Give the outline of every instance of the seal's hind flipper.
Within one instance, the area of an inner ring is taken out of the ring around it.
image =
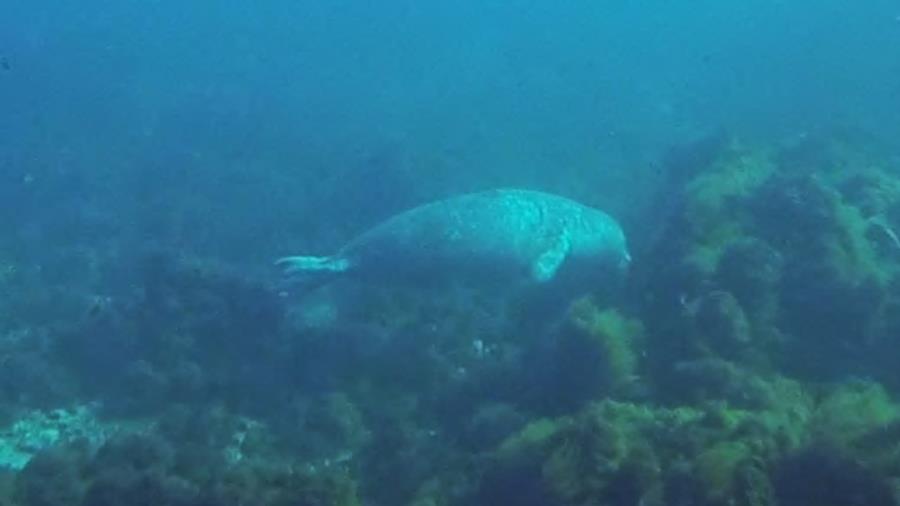
[[[330,257],[306,256],[292,256],[279,259],[274,263],[283,268],[286,283],[292,285],[300,285],[307,289],[311,289],[325,284],[349,270],[351,264],[345,259]]]
[[[532,279],[540,283],[547,282],[554,278],[557,272],[567,257],[571,249],[571,243],[567,233],[562,233],[553,244],[534,261],[531,266],[531,271]]]
[[[276,265],[284,266],[284,273],[290,275],[298,273],[318,272],[322,271],[333,272],[342,272],[347,270],[349,266],[349,262],[331,257],[307,256],[291,256],[289,257],[284,257],[276,261]]]

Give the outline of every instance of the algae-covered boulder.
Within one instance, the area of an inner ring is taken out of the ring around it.
[[[873,506],[894,506],[898,504],[891,486],[857,461],[827,450],[808,449],[791,456],[780,463],[775,472],[775,487],[778,504],[805,504],[821,506],[844,506],[850,504]]]
[[[769,447],[743,440],[740,434],[750,417],[746,412],[731,412],[723,418],[704,411],[685,408],[672,409],[652,408],[638,404],[604,401],[589,406],[574,416],[542,421],[530,425],[501,445],[492,459],[492,466],[482,483],[482,492],[499,501],[509,501],[515,491],[504,484],[513,479],[532,484],[534,496],[549,498],[543,504],[655,504],[664,504],[678,495],[682,484],[679,472],[684,466],[693,466],[691,489],[696,491],[692,497],[698,501],[705,497],[730,496],[738,486],[738,468],[751,459],[763,456]],[[697,458],[696,464],[685,458]],[[710,453],[706,448],[719,448]]]
[[[644,388],[640,375],[644,337],[644,326],[639,320],[617,308],[604,308],[592,297],[585,297],[573,302],[556,334],[531,344],[525,350],[522,363],[517,365],[517,383],[506,387],[512,390],[524,390],[524,395],[519,393],[523,407],[544,415],[558,415],[575,411],[590,401],[607,396],[618,398],[630,398],[641,394]],[[505,378],[497,376],[494,383],[502,386]]]
[[[881,442],[893,443],[891,434],[900,422],[900,407],[890,397],[882,386],[869,382],[853,381],[837,386],[826,393],[816,405],[809,423],[809,429],[812,439],[822,446],[850,449],[875,442],[881,432]]]
[[[675,379],[674,365],[712,356],[732,361],[743,367],[784,371],[811,380],[837,380],[853,375],[872,374],[885,381],[898,382],[896,368],[889,368],[881,357],[888,352],[892,333],[899,327],[892,316],[900,293],[900,240],[894,229],[900,225],[900,181],[890,159],[851,136],[819,136],[783,146],[752,146],[733,141],[720,144],[716,156],[697,157],[697,164],[670,192],[679,195],[682,203],[667,217],[667,229],[644,257],[648,265],[640,278],[642,310],[639,315],[647,327],[647,348],[660,353],[647,359],[649,378],[661,385],[665,395],[679,395],[665,386]]]
[[[478,496],[500,503],[523,498],[519,493],[542,500],[525,504],[639,504],[658,505],[687,503],[708,506],[774,506],[778,504],[815,504],[820,490],[803,482],[803,475],[825,478],[843,470],[847,474],[830,480],[834,496],[846,499],[856,494],[882,505],[891,486],[886,477],[900,469],[900,446],[895,442],[898,430],[898,406],[877,383],[853,382],[815,390],[790,379],[775,377],[762,380],[766,394],[750,409],[736,409],[723,402],[706,402],[699,408],[665,408],[607,400],[588,405],[575,415],[536,421],[502,443],[489,458]]]
[[[749,238],[729,245],[723,253],[715,272],[715,283],[734,295],[740,305],[758,325],[770,323],[777,309],[778,298],[777,293],[782,277],[784,262],[782,253],[762,239]]]
[[[595,377],[590,379],[588,371],[582,381],[596,383],[594,396],[605,391],[613,393],[623,391],[635,383],[638,370],[640,349],[643,344],[644,331],[642,323],[636,319],[625,316],[615,309],[602,310],[587,297],[577,301],[571,306],[567,323],[560,338],[571,346],[582,350],[585,361],[584,368],[594,371]],[[567,367],[571,367],[573,363],[569,361]]]
[[[86,457],[83,453],[75,449],[70,450],[60,448],[45,450],[32,459],[17,477],[15,483],[14,496],[17,503],[26,506],[40,506],[75,505],[79,504],[84,493],[85,486],[80,475],[80,470]]]
[[[753,337],[748,319],[738,300],[731,293],[724,291],[713,291],[694,301],[693,318],[698,338],[698,344],[719,356],[726,357],[734,357],[751,344]]]

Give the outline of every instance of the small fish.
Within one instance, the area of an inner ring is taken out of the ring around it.
[[[11,69],[11,65],[8,58],[4,56],[0,56],[0,68],[5,71],[10,71]]]

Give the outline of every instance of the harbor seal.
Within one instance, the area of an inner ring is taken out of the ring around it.
[[[353,277],[392,283],[429,283],[438,279],[465,279],[477,282],[494,281],[506,284],[565,287],[566,292],[592,290],[626,269],[630,261],[625,235],[617,221],[604,212],[557,195],[524,189],[497,189],[453,197],[419,206],[394,216],[353,239],[332,256],[289,256],[278,260],[289,282],[311,289],[341,277]]]

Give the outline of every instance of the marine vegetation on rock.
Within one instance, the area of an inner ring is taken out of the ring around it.
[[[900,311],[900,165],[859,135],[809,135],[780,144],[755,145],[721,133],[674,150],[665,160],[667,172],[659,203],[642,226],[628,227],[635,262],[623,298],[609,299],[601,287],[570,305],[561,322],[468,288],[417,292],[390,286],[326,290],[305,303],[282,297],[265,279],[217,262],[170,253],[115,259],[115,250],[68,249],[43,272],[13,250],[0,252],[0,458],[0,503],[18,506],[71,505],[476,506],[694,505],[698,506],[895,505],[900,497],[900,371],[895,364]],[[66,259],[91,266],[79,280],[66,278]],[[509,322],[524,313],[541,324],[539,333]],[[102,285],[125,271],[128,281]]]
[[[679,391],[676,372],[682,362],[714,357],[754,369],[779,370],[811,380],[835,380],[854,375],[873,375],[883,382],[896,383],[896,369],[880,365],[892,340],[900,264],[900,242],[895,232],[900,204],[900,178],[891,170],[888,157],[877,157],[866,146],[856,147],[839,137],[808,139],[783,147],[754,147],[730,141],[680,188],[670,189],[679,195],[661,239],[646,252],[640,277],[641,316],[648,328],[648,347],[658,351],[648,360],[657,377]]]

